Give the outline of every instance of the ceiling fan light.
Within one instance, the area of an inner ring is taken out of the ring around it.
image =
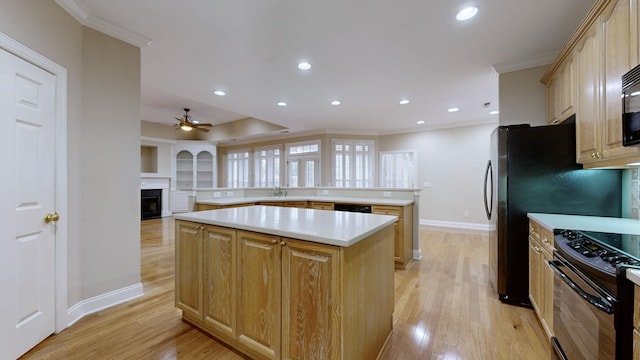
[[[194,129],[194,127],[189,124],[185,123],[181,123],[183,124],[180,124],[180,128],[185,131],[190,131]]]

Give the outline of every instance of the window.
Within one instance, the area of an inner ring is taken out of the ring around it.
[[[293,187],[310,187],[319,186],[320,178],[319,167],[320,159],[320,139],[307,142],[286,144],[287,168],[287,182],[286,186]]]
[[[349,187],[364,188],[373,187],[373,165],[375,152],[374,151],[374,141],[368,140],[333,140],[333,163],[334,181],[336,187]]]
[[[235,150],[227,153],[227,187],[234,188],[249,187],[249,170],[250,152],[247,148],[243,150]]]
[[[254,187],[277,187],[281,186],[280,181],[280,176],[281,168],[280,170],[281,156],[281,146],[277,145],[277,146],[258,148],[254,149]]]
[[[415,164],[416,154],[416,150],[411,151],[398,151],[380,152],[380,187],[393,188],[414,188],[417,183],[417,173]]]

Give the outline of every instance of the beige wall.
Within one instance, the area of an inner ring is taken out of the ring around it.
[[[421,188],[419,211],[421,220],[430,223],[463,223],[470,227],[483,226],[488,223],[485,214],[483,199],[483,180],[484,172],[489,155],[489,144],[490,134],[498,124],[436,130],[405,134],[382,136],[380,140],[380,151],[401,150],[417,150],[418,183]],[[424,182],[429,182],[431,187],[424,188]],[[466,210],[468,217],[464,216]]]
[[[549,66],[541,66],[532,68],[500,74],[499,77],[499,109],[500,113],[499,118],[500,125],[525,124],[530,124],[533,126],[539,126],[546,125],[546,87],[540,81]]]
[[[140,98],[140,53],[139,49],[84,27],[52,1],[32,0],[4,0],[0,13],[0,31],[66,68],[68,85],[67,102],[68,127],[67,131],[68,171],[68,214],[60,214],[68,219],[68,307],[83,300],[131,285],[139,282],[139,194]]]
[[[165,141],[160,141],[148,139],[144,139],[141,141],[141,145],[150,146],[156,147],[157,151],[157,173],[142,173],[141,175],[145,177],[171,177],[171,172],[172,150],[173,142]]]

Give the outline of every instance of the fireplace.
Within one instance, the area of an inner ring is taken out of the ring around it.
[[[141,189],[141,220],[159,218],[162,216],[162,189]]]

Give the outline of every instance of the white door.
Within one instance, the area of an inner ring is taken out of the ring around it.
[[[5,51],[0,49],[0,166],[2,170],[0,185],[0,277],[0,358],[17,358],[55,331],[55,220],[46,223],[44,219],[47,214],[55,215],[54,174],[55,76]]]

